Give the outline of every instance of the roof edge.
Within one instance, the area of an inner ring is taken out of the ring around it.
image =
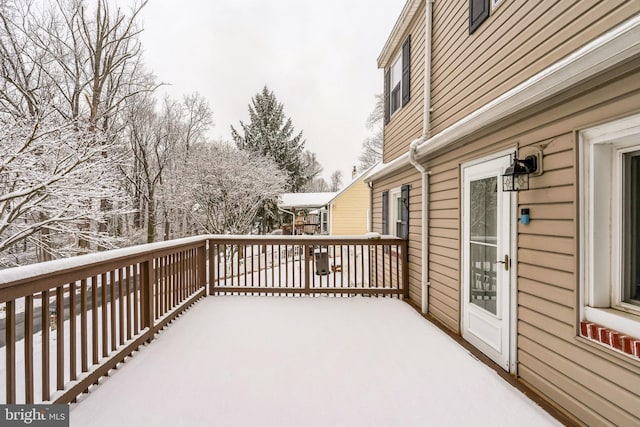
[[[423,0],[407,0],[407,1],[400,14],[383,48],[377,59],[378,68],[384,68],[389,61],[394,48],[400,43],[400,38],[405,32]]]
[[[374,169],[380,162],[379,160],[359,174],[346,186],[335,194],[335,196],[326,204],[331,204],[341,195],[358,182],[362,180],[362,181],[366,182],[367,177],[368,173]]]

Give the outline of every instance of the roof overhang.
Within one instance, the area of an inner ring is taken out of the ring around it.
[[[325,206],[334,198],[337,193],[335,192],[323,192],[319,193],[285,193],[280,196],[277,206],[282,209],[317,209]]]
[[[413,17],[419,8],[423,0],[408,0],[405,5],[388,38],[382,51],[379,55],[377,60],[378,64],[378,68],[384,68],[390,62],[392,54],[401,41],[403,36],[410,24]]]
[[[470,136],[483,129],[552,97],[571,87],[581,83],[631,59],[640,56],[640,14],[628,20],[602,35],[490,102],[418,145],[415,153],[417,158],[422,160],[430,155]],[[373,170],[364,180],[370,182],[380,179],[409,165],[409,152],[380,167]]]

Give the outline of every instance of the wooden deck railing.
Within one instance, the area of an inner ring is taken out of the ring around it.
[[[113,369],[141,345],[153,339],[154,335],[182,311],[206,293],[206,240],[200,237],[106,252],[0,271],[0,303],[4,303],[5,313],[4,324],[0,321],[5,366],[3,378],[6,386],[0,392],[0,402],[13,403],[32,403],[43,402],[68,403]]]
[[[364,237],[306,236],[216,236],[209,239],[209,267],[210,273],[209,294],[254,295],[303,295],[310,294],[333,295],[381,295],[408,296],[406,254],[407,248],[405,240],[388,237],[368,238]]]
[[[68,403],[87,390],[143,344],[152,340],[155,334],[206,293],[207,282],[210,295],[371,295],[405,297],[408,293],[407,244],[403,239],[387,238],[308,236],[212,236],[208,235],[105,252],[0,271],[0,308],[4,307],[4,319],[0,317],[0,375],[6,386],[0,389],[0,403]]]

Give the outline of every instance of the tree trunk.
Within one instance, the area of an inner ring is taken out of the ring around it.
[[[156,214],[155,209],[154,194],[153,189],[149,187],[149,198],[147,208],[147,243],[152,243],[155,239],[155,230]]]

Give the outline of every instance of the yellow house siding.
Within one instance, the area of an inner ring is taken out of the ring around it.
[[[539,1],[517,0],[504,0],[501,4],[473,35],[468,35],[468,0],[434,1],[432,60],[432,101],[433,113],[431,118],[432,134],[437,133],[519,84],[640,11],[640,2],[636,0],[593,0],[567,1],[547,0]]]
[[[411,141],[422,134],[423,126],[424,70],[425,14],[424,3],[416,13],[408,30],[402,37],[402,42],[411,34],[411,66],[410,89],[410,99],[409,103],[395,112],[390,121],[384,128],[384,140],[383,161],[388,162],[398,157],[406,152]],[[401,50],[401,43],[392,54],[393,62]]]
[[[360,235],[367,233],[367,217],[370,204],[370,189],[363,179],[358,179],[360,180],[337,196],[330,206],[330,234],[335,235]]]

